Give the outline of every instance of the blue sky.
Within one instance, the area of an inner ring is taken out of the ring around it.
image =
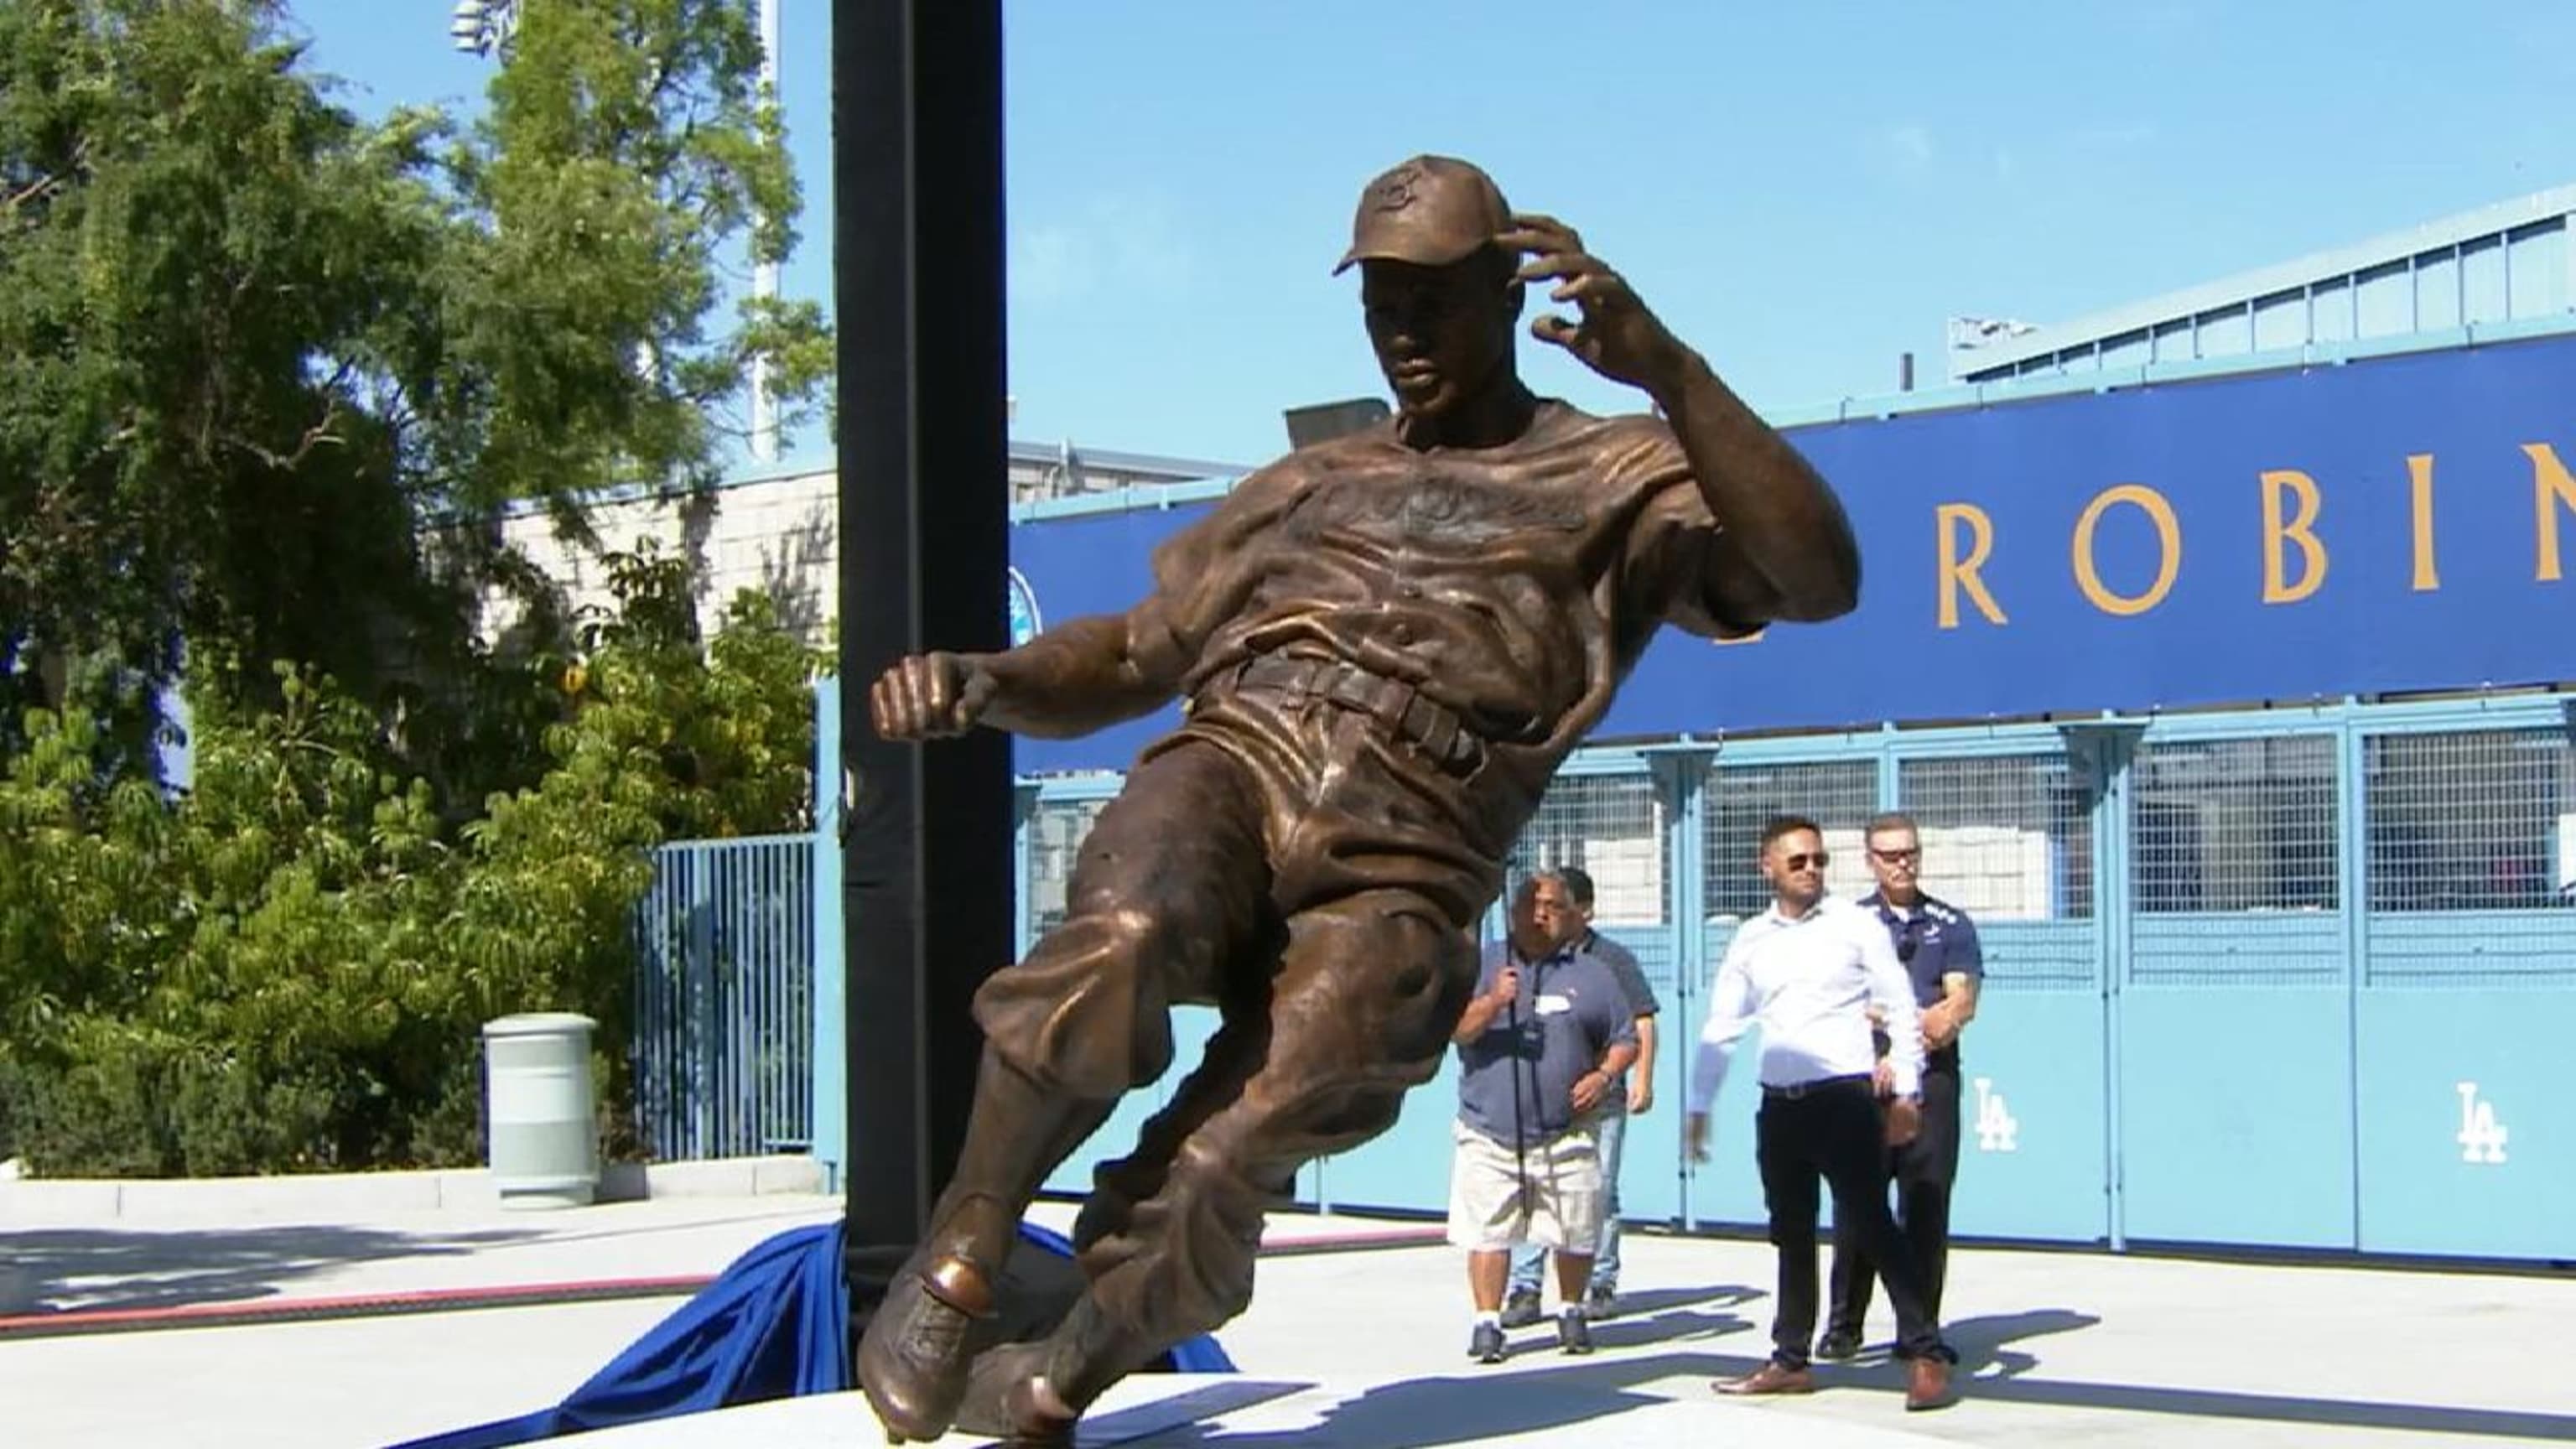
[[[2576,5],[2249,0],[2238,3],[1594,3],[1211,3],[1207,0],[1007,0],[1012,265],[1011,378],[1019,437],[1253,464],[1285,448],[1282,408],[1380,391],[1358,324],[1355,277],[1330,277],[1362,182],[1418,150],[1460,154],[1489,167],[1516,206],[1565,218],[1757,406],[1791,406],[1894,390],[1899,353],[1913,351],[1926,385],[1943,376],[1942,319],[1960,313],[2051,322],[2576,179],[2576,134],[2563,109],[2576,84]],[[359,109],[430,99],[473,104],[489,67],[443,48],[448,0],[302,0],[318,66],[351,80]],[[829,300],[829,0],[784,0],[783,92],[810,207],[788,290]],[[1596,409],[1643,406],[1536,342],[1525,348],[1533,384]]]

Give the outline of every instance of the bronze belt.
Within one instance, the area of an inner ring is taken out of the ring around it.
[[[1339,661],[1260,654],[1240,665],[1230,677],[1238,691],[1268,693],[1284,697],[1294,709],[1313,699],[1363,714],[1445,766],[1469,774],[1483,762],[1485,743],[1464,725],[1455,713],[1422,695],[1416,687]]]

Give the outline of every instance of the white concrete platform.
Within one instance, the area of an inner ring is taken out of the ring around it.
[[[1398,1238],[1422,1226],[1281,1214],[1264,1240],[1290,1250],[1263,1257],[1254,1305],[1217,1337],[1264,1399],[1127,1441],[1152,1449],[1286,1449],[1293,1445],[1855,1446],[1936,1442],[1990,1449],[2337,1449],[2479,1449],[2576,1441],[2576,1388],[2563,1344],[2576,1315],[2576,1275],[2217,1262],[1964,1246],[1951,1263],[1949,1336],[1962,1355],[1961,1402],[1939,1413],[1907,1414],[1898,1375],[1883,1353],[1819,1369],[1816,1395],[1750,1405],[1716,1398],[1708,1380],[1750,1371],[1768,1350],[1773,1254],[1763,1242],[1633,1233],[1626,1245],[1625,1314],[1595,1327],[1596,1355],[1562,1357],[1545,1326],[1516,1332],[1510,1361],[1488,1368],[1466,1358],[1469,1316],[1464,1255],[1439,1244],[1322,1251],[1335,1236]],[[675,1309],[679,1296],[0,1341],[0,1449],[103,1449],[180,1444],[211,1449],[369,1449],[526,1413],[559,1401]],[[837,1200],[794,1196],[626,1203],[538,1214],[437,1210],[290,1225],[222,1220],[31,1229],[0,1222],[0,1297],[15,1273],[27,1301],[56,1308],[165,1306],[713,1272],[778,1230],[838,1215]],[[860,1399],[840,1395],[580,1436],[601,1449],[883,1441]],[[1120,1396],[1102,1407],[1093,1434],[1116,1429],[1111,1416],[1144,1400]],[[1167,1378],[1121,1385],[1122,1396],[1187,1387]],[[1882,1302],[1870,1336],[1893,1330]]]
[[[1078,1436],[1081,1449],[1178,1449],[1190,1445],[1240,1449],[1414,1449],[1418,1446],[1616,1446],[1625,1449],[1910,1449],[1951,1443],[1898,1428],[1779,1415],[1766,1406],[1710,1401],[1697,1378],[1622,1386],[1603,1375],[1587,1383],[1566,1381],[1547,1372],[1497,1377],[1446,1377],[1328,1384],[1250,1375],[1143,1375],[1122,1383],[1085,1419]],[[755,1444],[767,1449],[879,1449],[887,1440],[861,1394],[851,1393],[780,1401],[585,1434],[587,1449],[722,1449]],[[954,1433],[936,1443],[963,1449],[992,1441]]]

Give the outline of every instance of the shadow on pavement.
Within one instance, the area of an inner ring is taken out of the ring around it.
[[[1232,1432],[1202,1423],[1171,1430],[1150,1440],[1158,1449],[1197,1445],[1232,1449],[1263,1449],[1324,1442],[1346,1449],[1411,1449],[1415,1446],[1455,1445],[1566,1428],[1667,1401],[1669,1394],[1644,1392],[1637,1387],[1683,1375],[1710,1375],[1720,1364],[1713,1356],[1669,1352],[1652,1356],[1569,1360],[1566,1367],[1516,1372],[1492,1370],[1418,1379],[1382,1386],[1325,1411],[1320,1425],[1289,1430]],[[1086,1432],[1116,1443],[1115,1415],[1086,1424]]]
[[[1959,1354],[1963,1403],[1986,1402],[2194,1418],[2222,1418],[2343,1429],[2403,1430],[2462,1438],[2576,1440],[2576,1415],[2400,1402],[2047,1379],[2036,1374],[2040,1358],[2009,1346],[2038,1337],[2090,1328],[2103,1321],[2098,1315],[2058,1307],[1960,1320],[1945,1326],[1945,1335]],[[1901,1391],[1901,1378],[1883,1343],[1853,1363],[1817,1365],[1820,1389],[1867,1388]],[[1729,1373],[1750,1372],[1760,1360],[1746,1359]]]
[[[505,1229],[423,1234],[342,1226],[279,1226],[256,1228],[131,1231],[52,1229],[0,1232],[0,1317],[81,1310],[138,1310],[253,1301],[271,1297],[315,1273],[353,1263],[464,1254],[537,1236],[533,1231]]]
[[[2500,1410],[2382,1401],[2062,1381],[2018,1377],[2006,1379],[1979,1379],[1963,1387],[1968,1397],[1998,1402],[2171,1415],[2180,1418],[2224,1418],[2337,1428],[2410,1430],[2456,1438],[2485,1437],[2576,1441],[2576,1416],[2529,1411]]]

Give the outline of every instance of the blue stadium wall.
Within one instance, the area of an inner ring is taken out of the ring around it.
[[[2563,1026],[2576,1012],[2576,700],[2576,592],[2576,335],[2527,327],[2499,336],[2017,388],[1957,390],[1785,425],[1850,504],[1867,559],[1863,605],[1846,619],[1721,646],[1666,631],[1534,823],[1522,856],[1634,875],[1627,915],[1610,926],[1646,960],[1666,1003],[1661,1106],[1634,1126],[1624,1188],[1631,1220],[1722,1229],[1760,1222],[1743,1080],[1720,1099],[1716,1157],[1696,1168],[1677,1151],[1682,1077],[1708,977],[1736,920],[1761,903],[1745,842],[1770,810],[1805,809],[1847,840],[1871,810],[1902,806],[1927,818],[1930,854],[1989,899],[1990,992],[1966,1043],[1969,1126],[1957,1217],[1963,1235],[2085,1243],[2170,1243],[2551,1261],[2576,1260],[2576,1132],[2557,1124]],[[1013,615],[1021,627],[1122,608],[1145,587],[1151,547],[1212,507],[1215,485],[1026,509],[1014,530]],[[1138,748],[1178,717],[1170,711],[1078,742],[1021,742],[1023,936],[1054,919],[1069,848]],[[1308,1169],[1300,1198],[1344,1210],[1440,1211],[1454,1079],[1446,1069],[1380,1142]],[[1049,1185],[1080,1192],[1093,1159],[1122,1151],[1169,1083],[1132,1102]],[[1185,1047],[1211,1025],[1184,1012]]]

